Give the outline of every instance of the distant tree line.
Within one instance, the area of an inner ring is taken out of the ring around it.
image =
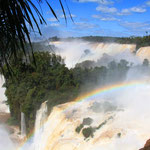
[[[150,35],[146,35],[148,36],[138,37],[133,36],[129,37],[107,37],[93,36],[81,37],[81,39],[89,41],[98,42],[113,42],[123,44],[136,44],[137,47],[136,48],[137,51],[140,47],[149,46],[150,46]]]
[[[48,39],[51,41],[57,41],[62,40],[67,41],[79,39],[91,42],[98,42],[111,43],[113,42],[123,44],[136,44],[136,49],[137,51],[140,47],[149,46],[150,46],[150,35],[148,35],[141,37],[142,36],[138,36],[136,37],[137,36],[125,37],[117,37],[101,36],[92,36],[76,37],[60,38],[59,38],[56,36]]]

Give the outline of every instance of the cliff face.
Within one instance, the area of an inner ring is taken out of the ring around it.
[[[79,63],[86,60],[92,60],[97,61],[97,60],[102,58],[104,54],[104,53],[114,57],[117,55],[126,51],[131,54],[135,51],[136,47],[136,45],[132,44],[127,44],[109,43],[100,43],[96,42],[96,43],[79,40],[73,40],[73,41],[66,42],[68,41],[62,42],[63,41],[57,42],[51,42],[50,44],[54,45],[56,49],[56,53],[60,54],[64,59],[65,57],[65,62],[68,68],[73,67],[74,67],[76,63]],[[119,56],[121,60],[122,59],[124,58],[128,59],[128,54],[127,57],[123,54],[122,56]],[[72,54],[73,51],[73,56]]]
[[[94,42],[96,43],[79,40],[76,40],[72,41],[68,41],[70,42],[64,41],[66,42],[59,41],[61,42],[55,42],[49,43],[55,45],[56,49],[57,48],[56,52],[65,58],[66,65],[69,67],[74,67],[76,63],[79,63],[86,60],[97,61],[97,60],[102,58],[105,52],[105,54],[107,54],[115,59],[124,59],[128,60],[130,62],[137,63],[133,61],[136,59],[141,63],[145,58],[149,60],[150,60],[150,46],[144,47],[139,48],[135,55],[134,53],[136,50],[136,45],[134,44],[127,44],[109,43],[102,43]],[[134,58],[128,58],[132,56],[130,55],[134,55]],[[72,55],[72,52],[74,52],[74,55]],[[87,51],[84,50],[88,50],[88,54]],[[124,53],[127,52],[129,53]],[[119,58],[118,57],[119,55]]]
[[[142,47],[137,51],[136,55],[142,60],[146,59],[145,58],[149,60],[150,60],[150,46],[146,47]]]
[[[56,45],[54,46],[58,48],[58,50],[55,50],[64,57],[66,61],[67,66],[69,67],[73,67],[75,64],[85,60],[94,60],[94,61],[101,58],[103,55],[105,53],[111,56],[115,56],[126,51],[130,52],[132,54],[134,53],[136,49],[136,45],[134,44],[127,44],[109,43],[101,43],[95,42],[97,43],[83,41],[81,40],[73,40],[75,41],[66,42],[68,41],[62,42],[63,41],[57,42],[51,42],[50,44]],[[146,58],[146,59],[150,60],[150,46],[146,46],[148,47],[142,47],[138,49],[136,54],[137,58],[142,61]],[[89,50],[89,54],[85,54],[84,51],[84,50],[88,49]],[[74,54],[75,55],[71,55],[73,50]],[[123,56],[127,59],[129,58],[125,56]]]

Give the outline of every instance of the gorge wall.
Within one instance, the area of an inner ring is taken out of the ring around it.
[[[68,41],[70,42],[64,41],[51,42],[48,44],[53,45],[54,45],[56,49],[56,53],[61,55],[65,60],[66,65],[70,68],[75,66],[75,64],[79,63],[86,60],[91,60],[93,61],[102,60],[101,63],[103,66],[103,62],[106,61],[112,60],[114,59],[118,61],[121,59],[126,59],[127,61],[135,63],[135,64],[140,63],[146,58],[146,59],[150,60],[150,47],[141,47],[140,49],[136,50],[136,45],[134,44],[128,44],[108,43],[97,43],[84,41],[78,40],[74,40],[72,41]],[[105,59],[105,54],[111,57],[107,57]]]

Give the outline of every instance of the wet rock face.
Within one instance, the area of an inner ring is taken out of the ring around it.
[[[150,138],[148,141],[147,139],[146,145],[145,143],[144,148],[140,149],[141,150],[150,150]]]

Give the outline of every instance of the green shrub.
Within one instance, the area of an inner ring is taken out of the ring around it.
[[[82,133],[85,138],[85,139],[91,137],[93,138],[94,134],[93,136],[94,129],[91,127],[87,127],[89,128],[84,128],[82,131]]]
[[[10,125],[18,125],[18,121],[15,117],[11,117],[7,120],[7,124]]]
[[[92,119],[88,117],[89,118],[84,118],[83,121],[83,123],[81,124],[86,125],[91,125],[91,124],[93,121],[93,119]]]
[[[121,133],[118,133],[117,136],[119,139],[121,137]]]
[[[80,132],[84,126],[83,124],[80,124],[76,129],[75,131],[78,133],[80,133]]]

